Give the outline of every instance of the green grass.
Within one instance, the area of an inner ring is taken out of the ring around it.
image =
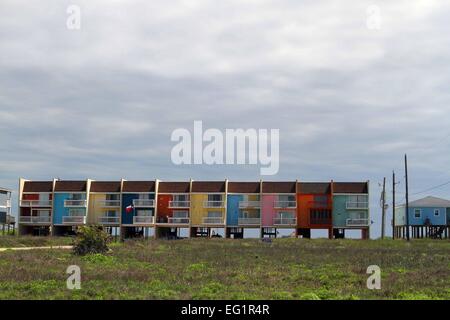
[[[408,243],[404,241],[380,240],[365,241],[355,240],[334,240],[278,239],[268,244],[256,240],[192,239],[175,241],[133,241],[111,244],[112,252],[106,255],[73,256],[69,250],[42,250],[14,252],[10,251],[0,253],[0,299],[311,299],[450,299],[450,243],[446,241],[418,240]],[[82,290],[66,290],[66,268],[73,264],[81,266],[82,275]],[[366,289],[367,267],[374,264],[380,266],[382,273],[381,291]],[[51,242],[68,241],[59,239],[44,239]],[[26,240],[16,238],[21,244]],[[0,238],[0,247],[4,240]]]
[[[68,245],[72,244],[72,237],[43,237],[23,236],[19,236],[21,237],[10,235],[6,236],[0,235],[0,248],[23,247],[49,246],[62,245]]]

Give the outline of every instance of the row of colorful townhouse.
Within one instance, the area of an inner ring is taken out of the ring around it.
[[[330,238],[344,237],[346,229],[359,229],[363,239],[369,238],[370,223],[369,208],[369,182],[274,182],[264,181],[254,182],[208,181],[167,182],[158,180],[152,181],[95,181],[89,179],[85,181],[67,181],[55,179],[51,181],[31,181],[20,179],[19,188],[19,234],[52,234],[57,235],[73,233],[78,226],[88,224],[100,225],[110,230],[119,228],[121,237],[126,238],[141,235],[152,229],[156,237],[169,237],[176,236],[180,229],[187,229],[187,237],[210,236],[215,229],[222,229],[226,237],[243,238],[245,229],[258,229],[260,237],[276,237],[278,229],[293,229],[295,235],[307,238],[311,236],[311,229],[326,229]]]
[[[446,199],[430,196],[410,202],[406,211],[406,204],[396,207],[393,221],[394,231],[395,238],[405,238],[407,230],[408,229],[412,238],[450,238],[450,201]]]

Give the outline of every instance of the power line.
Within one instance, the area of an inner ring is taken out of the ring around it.
[[[450,184],[450,181],[448,181],[444,183],[439,185],[434,186],[419,192],[412,193],[411,195],[415,195],[427,192],[444,186]]]

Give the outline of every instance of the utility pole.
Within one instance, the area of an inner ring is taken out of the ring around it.
[[[396,184],[395,177],[395,173],[393,170],[392,177],[393,186],[392,193],[393,191],[392,198],[392,210],[393,214],[392,223],[392,238],[395,239],[395,188]]]
[[[386,202],[385,204],[386,196],[385,189],[386,181],[386,177],[384,177],[383,179],[383,183],[382,200],[382,222],[381,235],[381,239],[384,239],[385,235],[385,214]]]
[[[411,240],[410,239],[409,224],[409,207],[408,180],[408,174],[407,161],[407,157],[406,153],[404,158],[405,164],[405,181],[406,187],[405,185],[406,191],[405,197],[406,201],[406,209],[405,207],[406,212],[405,217],[406,215],[406,233],[407,241]]]

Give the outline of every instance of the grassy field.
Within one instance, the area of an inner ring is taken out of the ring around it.
[[[173,241],[131,241],[124,243],[112,243],[111,253],[104,255],[73,256],[69,250],[6,251],[0,253],[0,299],[450,299],[450,242],[446,241],[386,241],[278,239],[269,244],[256,240],[193,239]],[[68,244],[68,239],[0,237],[0,246],[10,246]],[[66,290],[66,267],[76,264],[82,269],[82,290]],[[382,290],[366,289],[367,267],[374,264],[380,266],[382,273]]]

